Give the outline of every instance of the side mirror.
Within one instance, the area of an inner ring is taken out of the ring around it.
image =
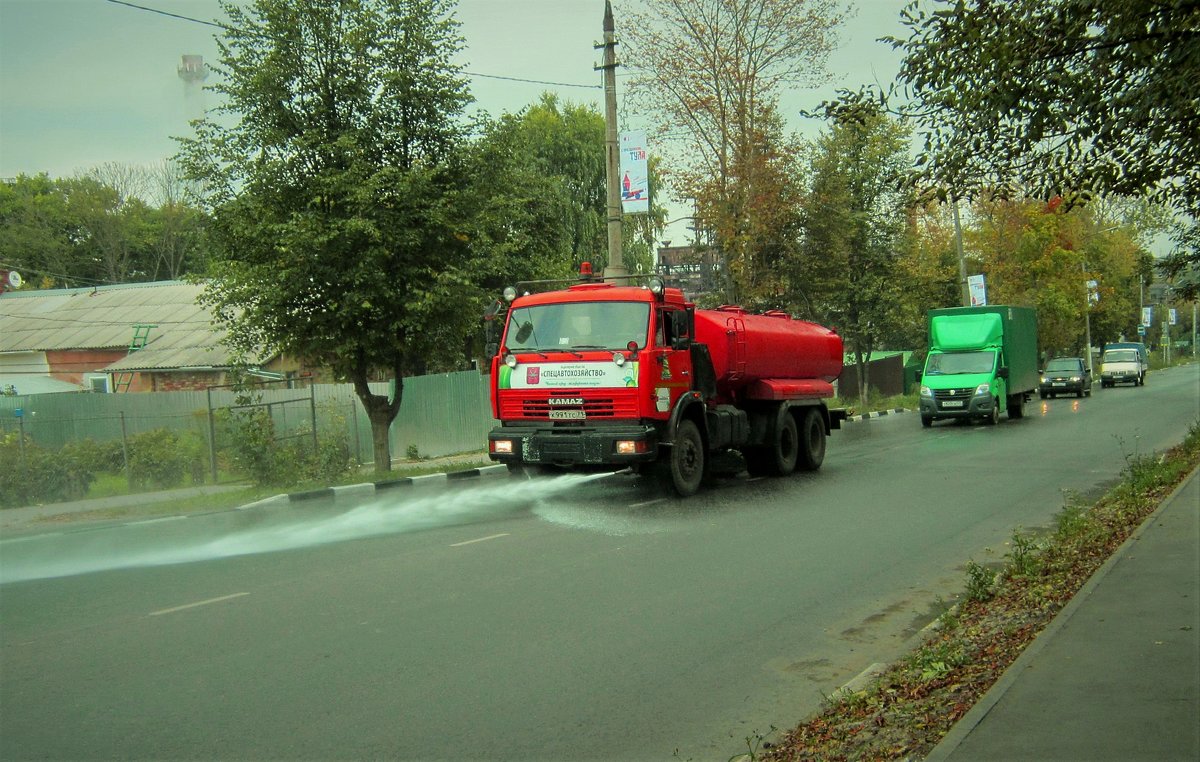
[[[997,377],[1003,379],[1007,380],[1009,377],[1009,367],[1000,367],[997,372]]]
[[[918,369],[915,373],[915,379],[916,381],[920,381],[922,379],[923,375],[923,371]]]
[[[498,342],[488,342],[485,346],[485,356],[489,358],[496,356],[498,354],[499,348]]]
[[[523,343],[528,340],[533,331],[533,325],[531,321],[528,321],[521,325],[516,335],[516,339],[518,343]]]

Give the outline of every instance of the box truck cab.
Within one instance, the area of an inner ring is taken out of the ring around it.
[[[921,378],[919,405],[922,425],[929,428],[935,420],[976,418],[995,425],[1003,407],[1010,419],[1022,418],[1024,405],[1038,385],[1036,317],[1031,308],[1004,306],[987,306],[938,309],[929,312],[929,352]]]

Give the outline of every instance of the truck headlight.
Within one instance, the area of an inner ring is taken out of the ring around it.
[[[920,396],[925,397],[932,397],[932,393],[929,387],[925,385],[921,385],[919,391]]]
[[[515,355],[510,353],[504,357],[504,361],[507,366],[515,369],[518,363],[518,361]]]
[[[620,352],[614,352],[612,358],[614,363],[619,367],[623,366],[626,362],[626,358],[624,354]]]
[[[985,396],[990,395],[990,385],[986,383],[978,385],[974,392],[975,396]]]

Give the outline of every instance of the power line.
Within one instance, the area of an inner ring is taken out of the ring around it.
[[[216,27],[224,29],[228,29],[229,27],[215,22],[198,19],[157,9],[139,5],[121,0],[107,0],[107,2],[157,14],[182,20]]]
[[[589,89],[602,89],[602,85],[589,85],[548,81],[508,76],[486,74],[468,71],[464,71],[467,76],[511,81],[560,87],[567,87]],[[186,21],[207,25],[228,30],[233,28],[226,25],[215,22],[198,19],[153,8],[132,3],[125,0],[107,0],[107,2]]]

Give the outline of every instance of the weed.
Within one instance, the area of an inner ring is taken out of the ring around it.
[[[419,460],[419,452],[418,447],[414,444],[408,444],[406,451],[406,458],[409,460]]]
[[[1031,576],[1037,574],[1040,568],[1040,562],[1036,552],[1037,544],[1032,536],[1022,535],[1018,529],[1012,534],[1012,550],[1005,554],[1009,561],[1007,568],[1010,576]]]
[[[970,601],[981,602],[989,600],[994,596],[993,585],[996,576],[996,572],[970,559],[966,565],[967,579],[966,598]]]

